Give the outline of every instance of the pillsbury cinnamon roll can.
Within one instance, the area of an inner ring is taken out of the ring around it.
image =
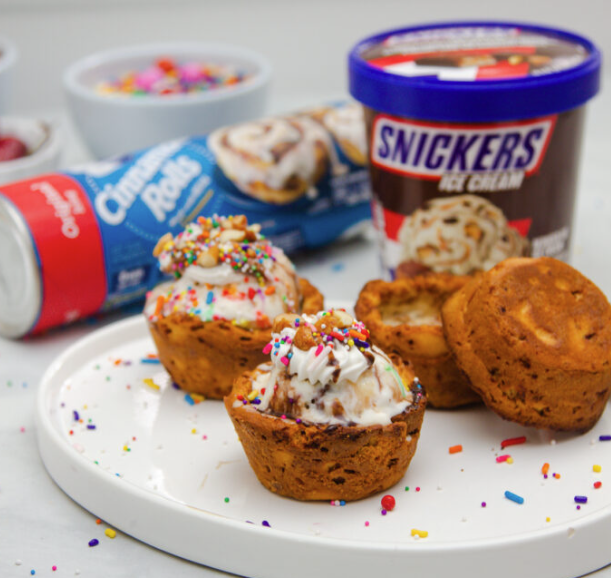
[[[319,106],[290,115],[254,121],[220,129],[208,136],[187,138],[169,142],[129,155],[19,182],[0,186],[0,336],[21,337],[143,299],[146,293],[162,278],[152,252],[159,238],[168,233],[176,234],[199,216],[245,214],[251,223],[260,223],[263,233],[287,252],[324,245],[355,230],[369,218],[370,187],[366,164],[365,129],[361,107],[353,102]]]
[[[372,211],[381,249],[381,257],[386,277],[410,276],[431,271],[467,274],[488,269],[507,257],[548,255],[566,261],[569,256],[571,231],[585,103],[598,92],[601,56],[597,48],[587,39],[566,31],[517,23],[459,22],[406,28],[376,35],[359,43],[349,55],[350,93],[365,106],[372,191]]]

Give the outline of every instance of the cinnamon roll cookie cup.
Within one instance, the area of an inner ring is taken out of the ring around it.
[[[366,327],[344,312],[337,310],[310,315],[283,315],[275,319],[272,339],[265,348],[269,361],[239,377],[225,403],[250,464],[260,482],[272,492],[299,500],[357,500],[391,487],[403,477],[416,450],[426,402],[418,382],[410,368],[397,357],[387,355],[371,345]]]
[[[489,407],[503,418],[527,426],[560,431],[585,432],[593,427],[605,409],[611,389],[611,307],[605,296],[593,283],[567,264],[549,257],[535,259],[521,258],[508,259],[471,281],[447,300],[441,309],[446,338],[460,368],[468,375],[472,387],[478,392]]]
[[[282,251],[260,236],[258,225],[249,226],[244,216],[228,217],[200,218],[174,238],[170,235],[161,239],[155,251],[163,271],[174,275],[174,281],[162,284],[148,295],[145,310],[150,331],[158,350],[159,358],[173,380],[182,390],[221,400],[231,389],[233,381],[245,370],[254,368],[266,359],[261,350],[270,341],[272,318],[284,312],[315,312],[323,306],[323,296],[308,281],[298,278],[291,263]]]
[[[441,318],[441,307],[446,299],[469,281],[471,277],[437,273],[389,282],[375,280],[367,283],[362,289],[355,307],[357,318],[364,322],[370,330],[372,342],[385,351],[396,353],[406,364],[410,364],[423,385],[429,404],[436,408],[452,408],[481,402],[479,395],[472,390],[467,379],[455,364],[443,334]]]

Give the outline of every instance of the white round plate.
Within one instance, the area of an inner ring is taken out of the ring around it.
[[[155,547],[192,561],[253,578],[335,578],[339,575],[363,578],[375,576],[431,578],[451,574],[456,578],[479,576],[557,578],[578,576],[611,563],[608,540],[611,530],[611,442],[600,441],[598,436],[611,434],[611,414],[608,410],[593,430],[583,436],[555,435],[503,421],[483,406],[450,412],[427,410],[416,455],[404,479],[387,492],[396,498],[396,508],[382,516],[381,495],[343,505],[303,503],[276,496],[263,488],[252,473],[222,402],[209,400],[191,405],[180,390],[173,388],[162,367],[146,358],[155,351],[143,318],[138,316],[101,329],[72,346],[53,363],[42,380],[37,404],[38,438],[41,456],[50,475],[69,496],[107,523]],[[526,443],[501,449],[501,440],[526,435]],[[523,505],[505,498],[506,490],[525,498]],[[511,454],[514,463],[496,461],[496,457]],[[544,463],[551,464],[547,479],[540,473]],[[579,508],[574,496],[586,496],[588,501]],[[461,444],[462,452],[450,454],[449,447]],[[412,536],[412,529],[429,533],[427,537]]]

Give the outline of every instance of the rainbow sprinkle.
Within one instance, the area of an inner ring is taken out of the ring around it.
[[[396,370],[392,365],[388,365],[385,369],[387,371],[391,372],[397,383],[398,384],[401,391],[402,397],[407,397],[408,393],[407,389],[406,389],[402,379],[401,378]]]
[[[126,70],[118,76],[110,78],[96,85],[96,92],[101,95],[112,97],[158,97],[189,96],[232,87],[249,79],[251,76],[245,71],[230,65],[190,60],[182,62],[169,57],[162,57],[151,61],[147,67],[135,70]]]
[[[519,437],[506,439],[501,442],[501,449],[505,449],[505,448],[510,446],[522,444],[526,442],[526,436],[521,436]]]
[[[151,389],[158,390],[156,391],[160,390],[160,386],[153,381],[153,379],[149,378],[144,378],[143,380],[144,384],[151,388]]]
[[[505,491],[504,496],[509,500],[514,502],[518,504],[523,504],[524,502],[524,498],[514,493],[509,491]]]

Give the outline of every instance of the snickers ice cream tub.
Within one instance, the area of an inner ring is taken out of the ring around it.
[[[383,33],[359,42],[349,55],[350,93],[364,105],[373,195],[372,206],[374,223],[380,240],[383,269],[388,277],[409,276],[430,271],[466,274],[488,269],[507,257],[548,255],[563,260],[568,258],[585,104],[599,89],[601,54],[590,40],[566,31],[518,23],[464,22],[411,27]]]

